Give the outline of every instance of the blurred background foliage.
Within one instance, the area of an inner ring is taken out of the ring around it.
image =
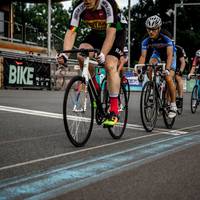
[[[140,54],[140,44],[146,33],[146,30],[144,25],[145,21],[149,16],[157,14],[162,18],[163,22],[162,29],[167,29],[173,36],[174,12],[174,4],[176,3],[180,4],[181,0],[139,0],[137,4],[131,6],[131,63],[137,62]],[[188,61],[191,62],[191,59],[194,55],[196,50],[200,49],[200,6],[198,5],[191,6],[190,4],[186,6],[182,6],[177,8],[177,20],[176,39],[176,43],[184,48],[188,57]],[[47,8],[47,4],[26,4],[25,6],[21,3],[14,3],[15,15],[15,21],[22,24],[24,23],[37,28],[40,32],[47,33],[47,22],[48,24],[47,15],[48,17]],[[51,31],[52,29],[52,34],[56,34],[59,38],[64,38],[64,34],[65,34],[72,10],[72,8],[76,3],[77,0],[72,0],[72,7],[67,10],[64,9],[63,4],[57,3],[52,4],[52,24]],[[88,30],[83,24],[82,31],[80,31],[76,43],[77,47]],[[200,0],[184,0],[181,2],[187,3],[200,3]],[[122,7],[122,11],[128,19],[128,6],[123,8]],[[23,15],[21,14],[23,11]]]

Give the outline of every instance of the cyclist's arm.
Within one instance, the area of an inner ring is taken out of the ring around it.
[[[192,68],[191,66],[190,74],[194,74],[196,67],[196,57],[195,57],[192,63]]]
[[[168,46],[167,49],[167,56],[166,65],[166,69],[170,70],[171,68],[173,57],[173,47],[172,46]]]
[[[106,56],[111,49],[114,43],[114,42],[116,35],[116,28],[112,27],[108,27],[110,28],[107,28],[106,33],[106,37],[103,44],[101,51],[105,56]]]
[[[194,65],[192,65],[190,72],[190,74],[194,74],[196,66]]]
[[[77,33],[78,32],[76,32],[73,30],[69,30],[71,29],[67,30],[66,35],[65,33],[64,44],[63,49],[66,50],[71,50],[73,48]],[[69,57],[69,54],[68,55]]]
[[[139,63],[138,61],[139,64],[144,64],[146,60],[147,52],[147,50],[142,50],[141,55],[139,59]]]

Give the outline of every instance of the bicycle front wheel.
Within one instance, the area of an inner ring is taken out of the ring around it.
[[[199,86],[195,85],[192,91],[191,98],[191,112],[194,113],[196,112],[198,104],[198,87]]]
[[[156,93],[154,87],[155,87],[153,82],[151,81],[147,81],[143,87],[141,94],[140,103],[140,113],[143,126],[147,132],[151,132],[154,128],[157,120],[157,114],[158,116],[157,110],[157,106]]]
[[[66,88],[64,97],[63,106],[63,115],[64,125],[66,132],[67,135],[71,143],[75,146],[79,147],[84,145],[88,140],[91,134],[93,126],[94,116],[94,110],[92,102],[92,96],[91,91],[89,87],[87,88],[85,83],[85,79],[80,76],[76,76],[71,79]]]

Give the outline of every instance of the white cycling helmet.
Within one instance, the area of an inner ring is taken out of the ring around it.
[[[200,57],[200,49],[196,51],[196,57]]]
[[[146,20],[145,24],[147,29],[148,28],[157,28],[161,27],[162,23],[162,21],[160,17],[156,15],[150,17]]]

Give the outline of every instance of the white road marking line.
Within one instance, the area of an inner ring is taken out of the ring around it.
[[[63,115],[61,114],[49,112],[34,110],[20,108],[5,106],[1,106],[0,104],[0,110],[9,112],[13,112],[18,113],[31,115],[35,116],[39,116],[52,118],[63,119]],[[79,118],[79,120],[83,120],[87,122],[88,121],[89,123],[90,119],[89,118],[85,118],[77,116],[68,115],[68,119],[72,120],[76,120],[76,122]],[[144,130],[142,126],[141,125],[133,124],[127,124],[127,128],[132,129],[137,129]]]
[[[186,134],[187,132],[182,131],[184,130],[188,130],[186,129],[200,127],[200,125],[194,125],[196,126],[187,127],[177,130],[173,130],[169,131],[168,129],[157,129],[155,128],[153,132],[150,134],[134,138],[132,138],[111,143],[97,146],[88,148],[86,149],[76,151],[60,154],[53,156],[43,158],[29,161],[15,164],[13,165],[5,166],[0,168],[0,171],[16,167],[22,166],[39,162],[48,160],[65,156],[69,155],[83,152],[101,148],[108,146],[111,146],[116,144],[123,143],[130,141],[137,140],[143,138],[166,134],[170,135],[174,135],[176,134],[180,135],[182,134]],[[40,111],[27,109],[18,108],[6,106],[1,106],[0,104],[0,110],[4,111],[21,113],[24,114],[47,117],[56,118],[62,119],[62,114],[53,113],[49,112]],[[127,128],[140,130],[144,130],[142,126],[141,125],[133,124],[127,124]],[[72,116],[72,121],[74,118],[74,116]]]
[[[53,137],[64,136],[62,135],[66,136],[65,133],[58,133],[54,134],[50,134],[49,136],[49,134],[46,136],[39,136],[26,138],[22,138],[14,140],[1,141],[0,144],[1,145],[13,143],[22,142],[36,140],[45,139],[43,138],[49,137],[47,138]]]

